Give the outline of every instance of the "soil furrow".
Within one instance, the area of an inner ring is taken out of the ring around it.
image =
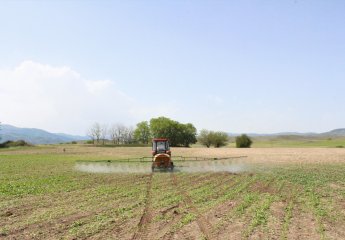
[[[148,227],[152,220],[153,215],[152,212],[152,188],[153,174],[152,172],[149,176],[149,180],[147,186],[146,192],[145,207],[142,215],[140,221],[139,221],[137,230],[134,234],[132,238],[133,240],[142,239],[148,239],[148,235],[149,231]]]

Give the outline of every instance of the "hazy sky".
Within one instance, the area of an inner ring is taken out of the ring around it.
[[[56,132],[85,134],[87,128],[95,121],[108,124],[117,123],[132,125],[140,121],[163,115],[184,123],[191,122],[199,129],[203,128],[233,132],[249,132],[312,131],[321,132],[345,126],[345,1],[289,0],[253,1],[102,1],[0,1],[0,122],[23,127],[34,127]]]

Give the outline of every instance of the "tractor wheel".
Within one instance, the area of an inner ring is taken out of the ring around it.
[[[174,167],[174,165],[172,161],[171,163],[170,170],[173,171]]]

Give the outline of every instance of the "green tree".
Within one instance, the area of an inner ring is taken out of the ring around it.
[[[249,148],[251,147],[252,141],[246,134],[242,134],[241,136],[236,137],[236,147],[239,148]]]
[[[136,128],[134,132],[134,136],[135,140],[144,144],[148,144],[151,136],[150,129],[150,127],[147,121],[141,121],[143,122],[139,122],[136,126]]]
[[[168,118],[164,117],[159,117],[157,118],[152,118],[150,121],[150,128],[152,136],[152,137],[157,138],[169,138],[171,146],[176,146],[176,131],[175,133],[177,123],[174,121]]]
[[[228,134],[224,132],[211,132],[211,137],[210,135],[212,146],[213,144],[215,148],[218,148],[226,145],[228,140]]]
[[[184,146],[188,147],[191,144],[196,142],[196,130],[194,126],[190,123],[186,124],[182,124],[178,122],[165,117],[160,117],[156,118],[152,118],[150,121],[150,128],[152,137],[157,138],[168,138],[170,142],[171,146]]]
[[[191,143],[192,144],[193,144],[197,142],[196,133],[197,135],[197,129],[190,123],[186,123],[188,124],[179,124],[179,135],[178,142],[184,146],[185,147],[189,147]]]
[[[207,147],[208,148],[213,145],[214,147],[218,148],[226,145],[226,144],[228,140],[228,135],[224,132],[219,132],[209,131],[205,129],[201,130],[199,135],[198,138],[199,143]]]
[[[210,147],[212,143],[212,139],[210,137],[210,131],[206,130],[207,129],[202,129],[199,134],[198,137],[198,142],[203,145],[207,147],[208,148]]]

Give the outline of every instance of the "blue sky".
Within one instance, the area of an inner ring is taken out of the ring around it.
[[[205,128],[230,132],[252,132],[265,133],[286,131],[321,132],[345,126],[345,1],[304,1],[300,0],[272,1],[256,1],[1,1],[0,6],[0,121],[18,126],[43,128],[51,131],[83,134],[94,121],[107,124],[118,123],[133,125],[140,121],[163,115],[182,122],[191,122],[199,129]]]

